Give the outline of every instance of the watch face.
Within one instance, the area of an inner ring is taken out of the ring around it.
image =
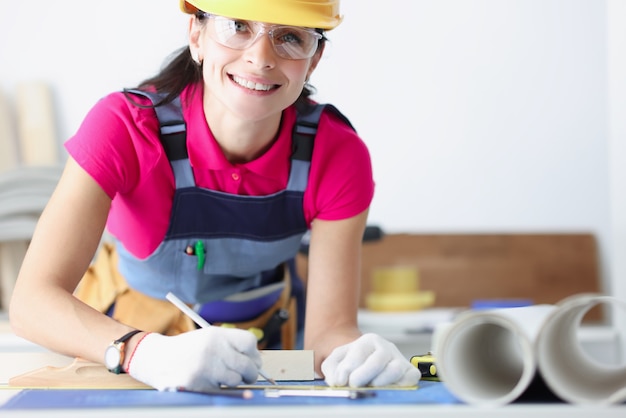
[[[111,344],[113,345],[108,346],[105,352],[105,365],[109,370],[113,370],[120,367],[121,357],[121,353],[119,347],[115,344]]]

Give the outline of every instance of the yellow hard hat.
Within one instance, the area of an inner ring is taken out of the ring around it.
[[[199,10],[212,14],[233,18],[271,23],[330,30],[338,26],[343,17],[339,14],[339,0],[180,0],[180,9],[186,13],[194,14]]]

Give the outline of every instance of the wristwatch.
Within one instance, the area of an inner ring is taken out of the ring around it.
[[[112,373],[119,374],[124,372],[122,367],[123,365],[125,354],[125,346],[127,341],[133,336],[142,331],[138,330],[133,330],[120,338],[112,342],[107,348],[105,352],[104,363],[108,370]]]

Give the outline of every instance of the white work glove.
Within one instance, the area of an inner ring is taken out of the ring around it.
[[[234,328],[211,327],[196,330],[173,336],[166,336],[155,333],[148,334],[138,344],[130,360],[128,373],[134,378],[161,391],[183,389],[196,391],[213,390],[221,385],[234,386],[243,383],[254,383],[257,379],[262,362],[260,353],[257,348],[257,340],[251,332]]]
[[[329,386],[347,386],[354,387],[377,386],[415,386],[421,378],[421,372],[408,361],[401,353],[395,345],[378,335],[370,333],[363,335],[351,343],[335,348],[322,364],[321,369]]]

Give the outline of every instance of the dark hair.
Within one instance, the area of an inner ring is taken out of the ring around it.
[[[189,47],[188,46],[180,48],[176,51],[166,60],[165,64],[158,74],[141,82],[137,88],[145,90],[150,89],[155,89],[160,93],[165,93],[164,99],[156,105],[170,102],[180,95],[186,86],[191,84],[195,85],[202,81],[202,66],[195,62],[192,58]],[[305,104],[308,100],[308,98],[316,92],[315,88],[306,82],[300,95],[296,101],[296,105]],[[202,22],[206,17],[206,13],[200,12],[195,17]],[[318,49],[322,47],[328,38],[323,35],[318,44]],[[320,34],[324,35],[323,29],[316,29]]]

